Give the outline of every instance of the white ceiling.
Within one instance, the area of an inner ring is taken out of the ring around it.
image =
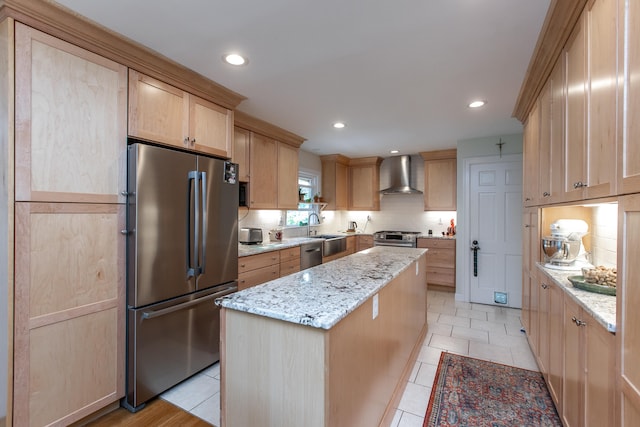
[[[456,140],[522,132],[522,126],[511,114],[550,1],[545,0],[226,0],[57,0],[63,5],[174,60],[247,97],[237,109],[307,138],[301,149],[318,154],[340,153],[349,156],[389,155],[389,149],[397,149],[403,154],[455,147]],[[233,50],[249,57],[248,65],[236,69],[221,62],[222,55]],[[485,99],[489,102],[483,109],[471,110],[466,105],[475,98]],[[346,122],[347,128],[338,131],[331,126],[337,119]]]

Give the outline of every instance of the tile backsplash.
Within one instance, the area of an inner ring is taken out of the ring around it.
[[[591,224],[592,242],[592,263],[595,265],[602,265],[606,267],[615,267],[617,262],[617,204],[604,204],[593,208],[593,223]]]

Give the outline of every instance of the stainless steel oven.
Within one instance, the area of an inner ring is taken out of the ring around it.
[[[379,231],[374,233],[374,246],[385,246],[406,247],[413,248],[417,247],[417,237],[421,234],[420,232],[402,231]]]

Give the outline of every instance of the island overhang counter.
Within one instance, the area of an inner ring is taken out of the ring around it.
[[[221,308],[221,422],[224,427],[247,426],[385,426],[390,424],[427,331],[426,312],[426,249],[375,247],[352,255],[230,295],[216,301]]]

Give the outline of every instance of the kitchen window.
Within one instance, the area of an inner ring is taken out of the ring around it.
[[[316,173],[300,171],[298,179],[299,195],[299,202],[297,210],[288,210],[285,214],[285,227],[292,227],[307,226],[309,215],[313,213],[320,214],[319,204],[313,203],[314,197],[318,193],[318,187],[319,177]]]

